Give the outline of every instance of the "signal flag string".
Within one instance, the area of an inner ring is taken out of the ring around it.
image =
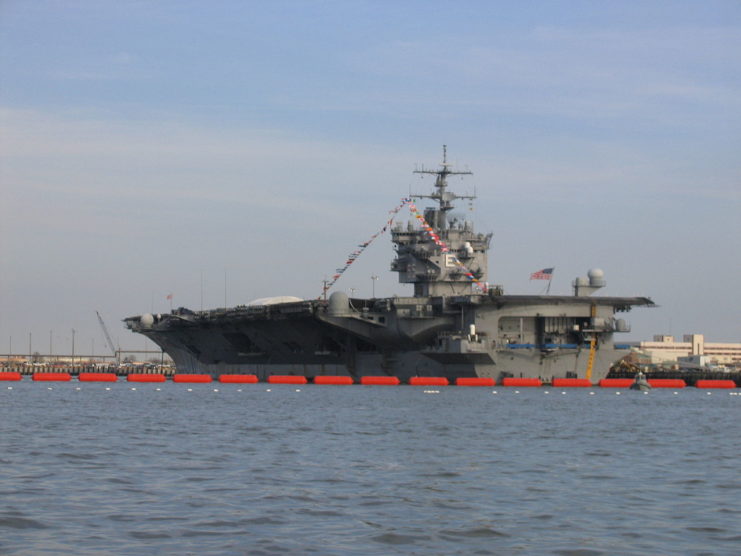
[[[383,227],[366,241],[358,245],[358,248],[348,255],[344,266],[336,269],[335,273],[330,281],[326,282],[320,295],[317,299],[321,299],[333,286],[351,265],[376,238],[386,232],[393,222],[400,210],[406,205],[408,205],[411,213],[419,222],[421,227],[427,234],[432,241],[439,247],[443,253],[449,253],[452,258],[453,263],[461,269],[465,276],[478,286],[481,291],[486,293],[487,289],[486,284],[479,281],[473,274],[448,247],[445,243],[435,232],[419,211],[411,198],[407,197],[402,199],[399,205],[389,212],[389,218]]]
[[[389,218],[384,226],[363,243],[359,244],[357,249],[348,255],[347,259],[343,267],[337,268],[331,280],[324,284],[321,295],[316,299],[321,299],[326,293],[337,281],[342,275],[363,252],[376,238],[386,232],[393,222],[399,211],[407,204],[413,201],[409,198],[403,198],[400,204],[389,212]]]

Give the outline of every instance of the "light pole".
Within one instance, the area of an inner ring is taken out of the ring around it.
[[[372,298],[375,298],[375,284],[379,277],[375,275],[373,275],[371,276],[372,284]]]
[[[74,365],[74,361],[75,343],[75,331],[74,329],[70,329],[72,330],[72,350],[71,359],[72,365]]]

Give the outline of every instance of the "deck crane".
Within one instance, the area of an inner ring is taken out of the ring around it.
[[[96,310],[96,314],[103,332],[108,345],[117,361],[119,357],[119,353],[116,349],[111,338],[106,326],[99,312]]]

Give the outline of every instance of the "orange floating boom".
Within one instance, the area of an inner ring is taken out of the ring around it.
[[[736,388],[736,383],[732,380],[712,380],[709,379],[705,380],[697,380],[695,385],[697,388],[706,389],[712,388],[723,389],[731,389]]]
[[[67,372],[37,372],[32,375],[32,380],[37,381],[62,381],[66,382],[71,380],[71,375]]]
[[[599,386],[605,388],[628,388],[634,383],[634,379],[626,378],[606,378],[599,381]]]
[[[179,374],[174,374],[172,380],[176,383],[211,383],[213,379],[210,374],[200,374],[183,373]]]
[[[447,378],[443,377],[411,377],[409,380],[409,384],[413,386],[448,386],[449,382]]]
[[[258,379],[257,375],[251,374],[223,374],[219,376],[219,383],[257,383]]]
[[[119,379],[115,373],[107,373],[85,372],[80,372],[77,379],[81,382],[115,382]]]
[[[275,384],[307,384],[308,381],[306,377],[302,375],[270,375],[268,378],[268,383]]]
[[[392,376],[362,376],[359,382],[363,385],[399,385],[400,381],[398,377]]]
[[[164,374],[156,374],[136,373],[132,373],[127,375],[127,382],[156,383],[165,382],[166,378]]]

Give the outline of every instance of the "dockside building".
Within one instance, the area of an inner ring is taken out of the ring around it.
[[[655,335],[652,341],[642,341],[633,345],[634,349],[648,356],[653,364],[658,364],[675,362],[685,358],[702,356],[703,360],[716,365],[741,365],[741,343],[724,343],[706,342],[703,334],[685,334],[682,342],[677,342],[672,335]]]

